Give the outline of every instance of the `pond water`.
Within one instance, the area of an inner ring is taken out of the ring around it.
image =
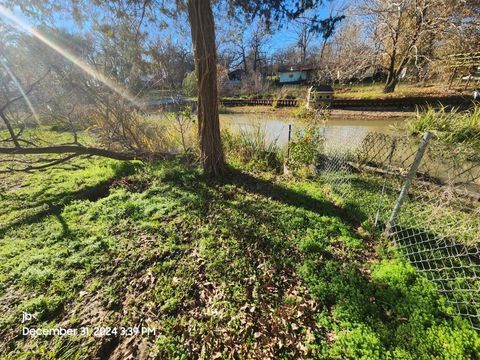
[[[288,128],[290,123],[292,126],[292,136],[295,131],[301,131],[308,123],[291,117],[280,116],[273,114],[220,114],[220,122],[222,129],[228,129],[234,132],[238,132],[242,131],[249,132],[259,128],[265,132],[266,136],[269,141],[277,141],[277,145],[284,146],[288,141]],[[325,122],[325,136],[327,141],[340,140],[347,141],[354,145],[359,144],[369,132],[392,133],[390,132],[395,131],[394,126],[401,127],[404,120],[397,118],[361,118],[347,119],[331,118]]]

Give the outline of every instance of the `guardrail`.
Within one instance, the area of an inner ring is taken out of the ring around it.
[[[417,107],[427,106],[431,106],[435,107],[439,106],[466,107],[473,106],[472,98],[461,96],[446,96],[442,97],[412,97],[385,99],[332,99],[331,108],[336,108],[340,109],[345,108],[386,108],[409,109],[413,109]],[[225,99],[220,100],[221,104],[228,107],[239,106],[254,106],[261,105],[272,106],[275,100],[278,107],[293,107],[299,104],[298,99],[281,99],[277,100],[271,99]]]
[[[278,107],[294,107],[298,105],[298,99],[280,99],[276,100],[272,99],[229,99],[219,101],[225,106],[252,106],[261,105],[272,106],[275,100]]]

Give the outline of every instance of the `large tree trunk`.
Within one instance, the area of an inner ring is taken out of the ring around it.
[[[386,82],[383,91],[385,93],[393,93],[395,90],[396,86],[398,83],[398,76],[395,70],[394,65],[394,60],[392,60],[392,62],[389,67],[389,70]]]
[[[394,92],[396,87],[398,84],[398,78],[395,74],[391,77],[389,76],[383,90],[384,93],[392,93]]]
[[[205,173],[211,176],[220,176],[225,173],[225,167],[223,149],[221,140],[218,110],[218,96],[217,87],[215,33],[213,17],[210,0],[188,0],[188,11],[191,28],[192,41],[194,53],[195,65],[198,82],[198,127],[201,155],[201,159]]]

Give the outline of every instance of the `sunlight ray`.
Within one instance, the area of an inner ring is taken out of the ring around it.
[[[128,90],[119,84],[108,78],[106,76],[90,66],[77,56],[45,36],[42,32],[34,28],[19,18],[4,6],[0,5],[0,15],[14,23],[19,29],[27,32],[64,57],[93,78],[99,81],[116,93],[133,104],[138,106],[140,105],[133,96],[129,94]]]
[[[24,99],[32,114],[36,121],[39,122],[39,117],[34,108],[30,100],[19,82],[8,66],[4,60],[0,58],[0,63],[14,83],[18,89]]]

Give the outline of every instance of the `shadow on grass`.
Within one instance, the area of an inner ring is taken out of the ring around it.
[[[110,186],[112,181],[108,180],[76,192],[63,192],[50,197],[48,199],[37,202],[33,204],[29,207],[30,209],[43,208],[35,213],[24,217],[20,217],[0,228],[0,237],[5,235],[7,231],[18,226],[32,224],[41,221],[45,216],[53,215],[58,219],[63,229],[63,234],[68,234],[68,229],[65,222],[61,218],[61,213],[64,207],[76,200],[86,200],[95,201],[101,198],[108,196]]]
[[[334,204],[330,200],[317,199],[302,192],[293,190],[277,184],[271,181],[261,179],[247,173],[234,169],[230,173],[221,183],[234,185],[244,189],[249,192],[258,194],[264,196],[291,206],[299,207],[316,213],[322,215],[334,216],[339,217],[354,227],[358,226],[367,216],[358,208],[353,217],[350,212]]]
[[[435,320],[443,321],[435,302],[436,293],[426,288],[413,270],[398,262],[387,262],[373,280],[363,272],[351,248],[345,247],[348,253],[342,257],[337,254],[338,246],[348,234],[342,231],[349,227],[332,217],[337,217],[351,224],[355,222],[348,213],[330,202],[239,171],[234,171],[222,181],[211,182],[181,168],[160,180],[172,187],[153,189],[140,199],[149,204],[155,200],[156,194],[161,193],[178,200],[177,209],[185,202],[185,211],[198,211],[198,222],[183,221],[171,231],[178,235],[178,241],[201,242],[199,264],[191,263],[196,258],[183,258],[184,252],[178,252],[179,259],[172,262],[172,267],[187,263],[193,266],[191,273],[182,270],[177,276],[189,277],[189,286],[178,295],[180,304],[192,304],[197,310],[211,306],[200,294],[210,289],[212,279],[225,285],[222,301],[240,306],[259,302],[260,306],[251,311],[252,328],[230,333],[228,346],[250,344],[266,347],[281,342],[286,345],[275,353],[276,358],[300,358],[303,354],[295,347],[305,339],[288,324],[298,323],[296,303],[289,306],[284,298],[298,288],[298,284],[307,285],[310,295],[301,293],[303,303],[311,296],[317,300],[319,308],[303,311],[302,324],[311,325],[320,347],[338,346],[330,341],[324,341],[328,333],[340,333],[344,330],[360,329],[364,332],[351,333],[351,343],[339,342],[340,346],[349,346],[328,358],[379,358],[373,353],[366,353],[370,346],[382,346],[381,351],[406,348],[413,358],[422,358],[415,353],[419,339],[424,339]],[[189,344],[206,345],[207,357],[213,355],[207,346],[218,346],[217,351],[225,351],[225,333],[216,331],[213,318],[195,318],[201,311],[191,312],[179,305],[173,314],[178,325],[171,331],[181,338],[185,334],[180,321],[186,315],[205,327],[201,330],[208,333],[208,338],[188,333]],[[61,223],[61,211],[66,204],[65,197],[76,199],[83,196],[93,200],[98,195],[108,195],[108,186],[104,194],[101,189],[70,193],[51,203],[48,214],[58,215]],[[323,217],[303,214],[297,217],[307,220],[287,222],[298,214],[295,208],[304,209]],[[231,183],[233,190],[244,189],[247,194],[229,193]],[[143,212],[132,216],[132,223],[145,216]],[[258,194],[265,198],[260,200],[248,194]],[[309,240],[308,247],[300,245],[305,240]],[[245,358],[253,357],[251,352],[243,354]],[[283,208],[278,204],[290,206],[294,209]],[[155,261],[161,264],[162,260],[155,256]],[[188,353],[193,357],[199,357],[197,353]],[[63,231],[68,234],[68,227],[64,226]],[[373,339],[379,343],[367,343]],[[357,347],[365,353],[357,353]],[[316,230],[309,234],[306,229]],[[271,198],[278,203],[268,202]]]
[[[337,250],[341,236],[331,229],[334,224],[328,217],[338,217],[351,223],[352,219],[345,211],[331,203],[239,171],[234,171],[222,181],[210,182],[200,178],[188,183],[172,180],[176,185],[202,196],[208,204],[208,195],[220,202],[212,207],[214,214],[209,218],[212,240],[202,247],[207,260],[207,270],[223,283],[234,287],[239,294],[246,294],[246,302],[260,301],[282,306],[284,297],[294,286],[300,275],[302,284],[306,284],[310,294],[320,305],[320,310],[307,315],[306,323],[313,322],[322,315],[322,328],[314,335],[325,340],[326,333],[358,329],[350,343],[339,342],[337,356],[347,358],[353,354],[366,358],[376,358],[374,351],[380,347],[379,353],[400,349],[418,358],[435,349],[436,345],[433,341],[418,351],[419,342],[440,326],[450,329],[456,329],[451,320],[437,305],[437,292],[403,262],[393,259],[378,264],[373,276],[363,272],[353,249],[348,249],[344,257],[339,257]],[[275,324],[271,329],[264,328],[256,341],[261,345],[265,336],[278,342],[285,335],[295,339],[295,335],[276,324],[275,314],[262,312],[256,313],[256,326],[266,323]],[[288,224],[281,221],[295,216],[295,210],[283,209],[277,213],[273,204],[249,197],[248,193],[272,199],[285,205],[304,209],[326,217],[322,219],[313,216],[310,222],[293,222]],[[247,192],[239,197],[222,185],[233,185]],[[252,284],[244,280],[254,278],[256,295],[252,295]],[[235,343],[247,340],[239,335],[232,338]],[[315,228],[314,236],[308,237],[307,228]],[[327,341],[318,346],[338,346]],[[284,332],[274,333],[276,326]],[[307,248],[300,243],[309,240]],[[374,341],[362,347],[366,341]],[[321,231],[329,226],[327,233]],[[274,354],[281,358],[280,351]],[[291,235],[287,241],[285,234]],[[294,356],[301,356],[293,351]]]
[[[4,236],[8,230],[24,224],[32,224],[40,221],[45,217],[51,215],[56,216],[62,226],[64,236],[69,233],[67,225],[63,220],[60,215],[64,207],[73,202],[79,200],[88,200],[94,202],[109,195],[110,187],[115,180],[122,176],[131,175],[135,171],[134,167],[129,166],[127,162],[127,165],[114,168],[115,172],[113,177],[107,180],[102,181],[94,185],[86,187],[77,191],[66,191],[49,196],[45,199],[38,201],[31,202],[26,206],[10,208],[9,211],[23,210],[23,211],[31,209],[35,213],[24,216],[20,216],[16,219],[0,227],[0,237]],[[46,187],[40,194],[39,197],[46,192]]]
[[[392,236],[396,243],[399,251],[406,260],[435,284],[437,288],[456,308],[459,313],[464,316],[476,327],[480,329],[480,317],[479,292],[480,280],[477,275],[480,271],[480,260],[478,246],[469,246],[459,243],[453,239],[447,238],[423,229],[402,227],[397,225],[392,228]]]

